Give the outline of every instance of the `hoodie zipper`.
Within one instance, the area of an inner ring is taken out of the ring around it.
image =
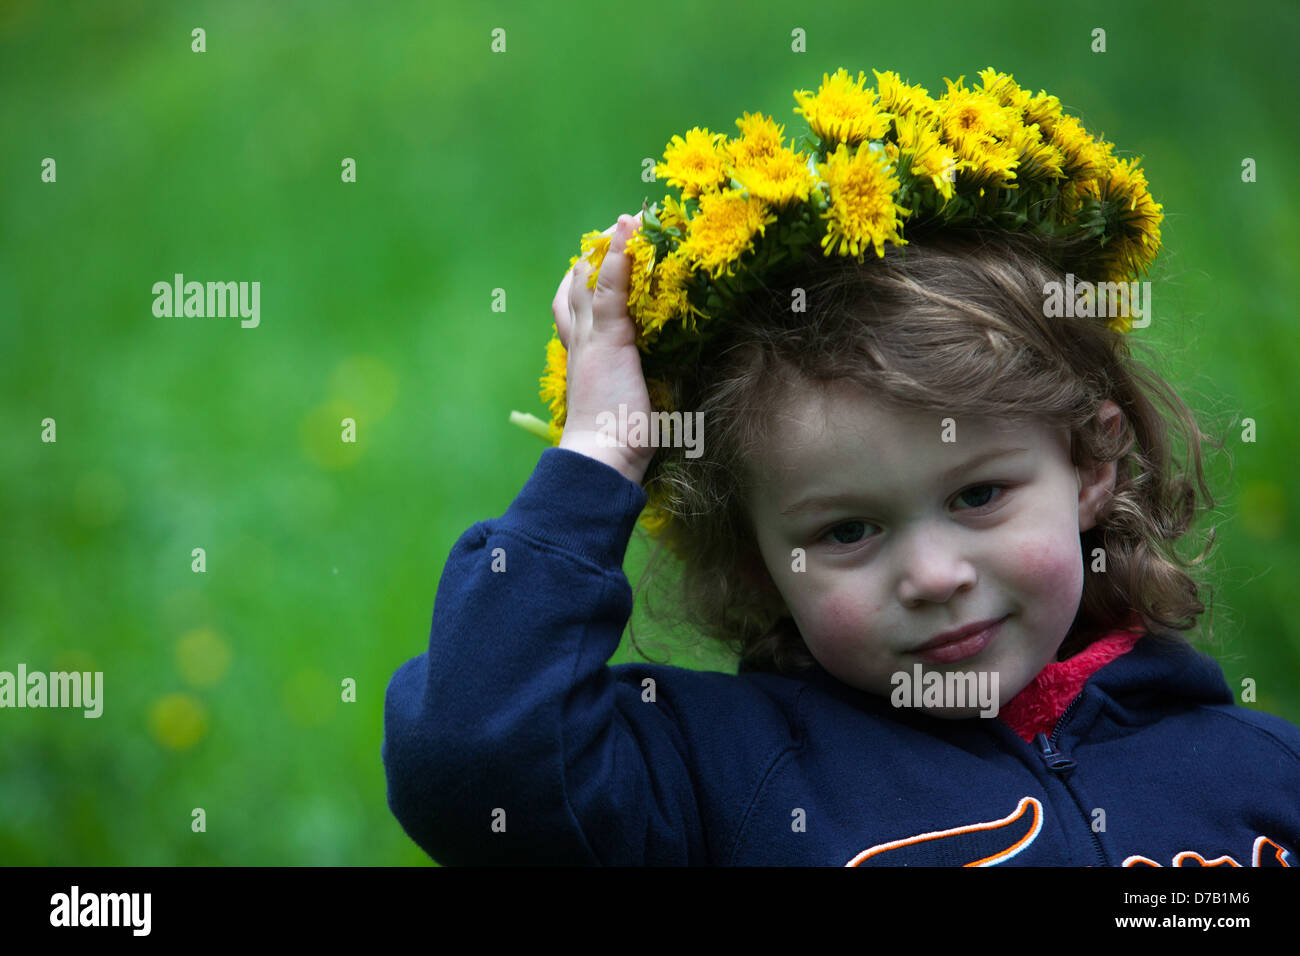
[[[1041,732],[1036,735],[1035,741],[1039,749],[1038,756],[1051,772],[1061,775],[1077,766],[1077,762],[1062,752],[1055,749],[1055,744],[1058,740],[1064,726],[1084,696],[1081,691],[1069,704],[1054,728],[1050,738]],[[1087,827],[1096,851],[1099,865],[1104,866],[1108,865],[1102,848],[1096,833],[1089,822]]]

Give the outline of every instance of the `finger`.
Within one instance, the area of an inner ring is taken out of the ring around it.
[[[615,223],[599,234],[605,236],[612,236],[619,227],[617,219]],[[586,280],[589,286],[591,283],[591,269],[588,269]],[[591,259],[584,257],[584,261],[589,265],[592,264]],[[611,250],[613,244],[611,241]]]
[[[568,348],[568,340],[570,321],[569,296],[573,278],[573,271],[571,267],[565,274],[559,285],[552,303],[552,312],[557,328],[557,335],[567,351]]]
[[[625,253],[627,242],[634,230],[635,217],[619,216],[608,253],[603,260],[598,276],[592,306],[593,321],[596,326],[621,318],[626,312],[629,280],[631,265]]]
[[[568,320],[569,336],[573,337],[575,326],[585,320],[584,329],[590,325],[591,293],[587,288],[587,282],[592,270],[590,262],[580,258],[573,268],[568,291]]]
[[[564,276],[553,300],[552,309],[561,343],[568,351],[570,334],[579,314],[590,314],[591,296],[582,294],[587,291],[592,270],[591,261],[582,256]],[[621,216],[613,225],[602,231],[601,235],[612,235],[619,229],[620,221],[627,217]],[[610,252],[624,252],[626,245],[626,238],[615,248],[615,241],[611,242]],[[626,228],[628,236],[640,226],[640,215],[638,211],[636,224]],[[608,252],[605,259],[609,258]]]
[[[600,235],[605,236],[612,236],[619,226],[619,222],[617,219],[614,224],[601,232]],[[591,260],[586,256],[582,256],[581,260],[590,263]],[[632,229],[633,233],[639,226],[639,222],[633,225]],[[639,219],[641,213],[637,213],[637,218]],[[620,219],[624,218],[622,215]]]
[[[622,215],[618,218],[622,219],[626,217],[634,218],[638,220],[638,224],[634,225],[633,231],[638,227],[644,211],[638,211],[638,213]],[[619,223],[617,219],[615,223],[601,233],[603,235],[611,235],[618,226]]]

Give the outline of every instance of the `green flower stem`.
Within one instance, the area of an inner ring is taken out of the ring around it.
[[[551,440],[549,432],[549,425],[533,415],[512,410],[509,419],[511,423],[533,434],[551,444]]]

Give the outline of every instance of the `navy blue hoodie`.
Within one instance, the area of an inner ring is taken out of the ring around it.
[[[1300,865],[1300,729],[1277,717],[1235,706],[1219,665],[1188,645],[1169,646],[1149,636],[1092,675],[1049,735],[1028,744],[999,719],[937,719],[847,686],[819,668],[795,678],[745,670],[736,675],[638,663],[610,666],[634,603],[622,565],[633,527],[647,499],[642,487],[601,462],[565,449],[550,448],[502,518],[474,523],[453,546],[437,589],[429,649],[397,669],[387,691],[383,748],[390,808],[412,839],[440,864],[773,865]]]

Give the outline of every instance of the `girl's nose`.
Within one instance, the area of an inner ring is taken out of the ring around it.
[[[923,602],[942,604],[952,599],[955,594],[973,587],[977,579],[976,569],[973,562],[950,536],[922,529],[898,542],[898,597],[903,604],[910,606]]]

